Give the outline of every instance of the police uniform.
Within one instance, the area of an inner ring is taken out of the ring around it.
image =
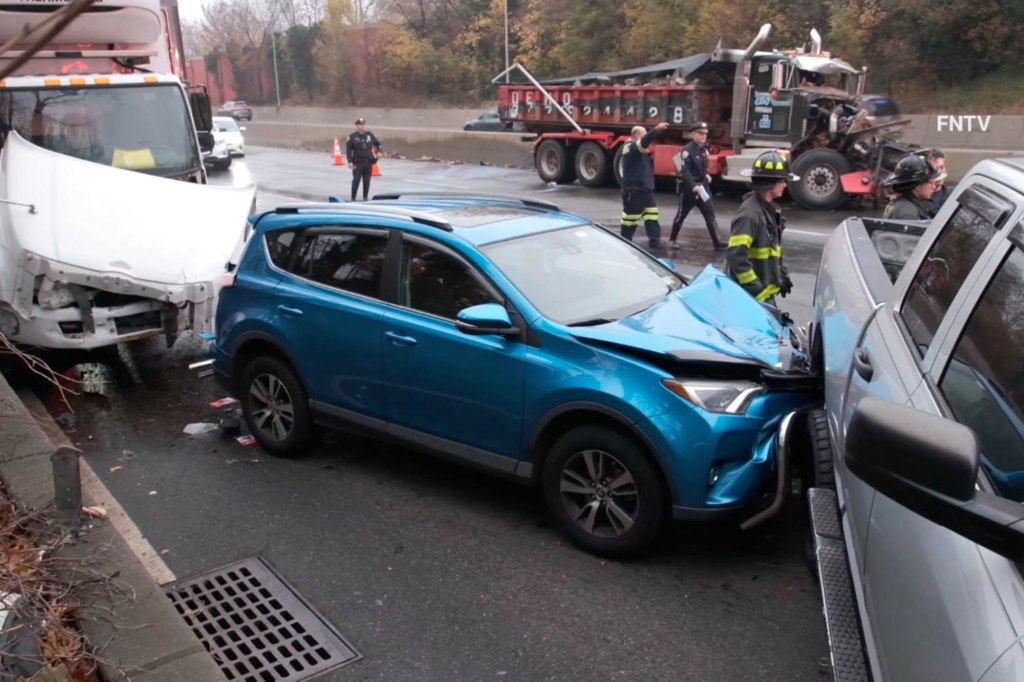
[[[727,274],[760,302],[774,303],[775,296],[789,294],[792,284],[782,260],[782,236],[785,224],[780,208],[775,202],[765,200],[755,190],[744,198],[731,224],[727,255]],[[742,173],[755,179],[755,183],[761,179],[772,181],[800,179],[789,172],[788,160],[776,152],[766,152],[758,157],[751,172]]]
[[[684,147],[680,154],[679,178],[677,182],[677,191],[679,195],[678,209],[672,224],[670,239],[670,247],[675,248],[678,234],[687,215],[694,206],[698,208],[704,218],[707,230],[715,248],[726,248],[718,236],[718,228],[709,185],[707,181],[709,166],[709,155],[707,147],[691,139]],[[697,186],[703,187],[709,197],[707,201],[702,200],[693,192]],[[691,132],[708,131],[707,125],[701,123],[691,129]]]
[[[640,222],[644,223],[651,250],[660,248],[660,227],[658,210],[654,195],[655,185],[653,167],[653,161],[650,156],[650,147],[659,131],[652,129],[639,140],[631,140],[624,144],[622,154],[622,186],[621,193],[623,204],[620,226],[622,236],[631,242]]]
[[[346,157],[349,163],[353,165],[352,171],[351,200],[355,201],[358,188],[361,181],[363,185],[362,197],[365,201],[368,195],[373,166],[376,162],[381,149],[381,143],[371,131],[357,131],[350,134],[346,146]],[[365,125],[365,119],[360,118],[356,121],[356,125]]]

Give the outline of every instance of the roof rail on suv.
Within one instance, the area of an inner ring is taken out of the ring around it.
[[[528,199],[516,196],[497,193],[436,192],[424,191],[413,191],[411,192],[400,192],[376,194],[372,197],[372,201],[387,200],[398,200],[406,198],[468,199],[487,199],[517,203],[529,208],[558,211],[558,206],[553,203],[542,200]]]
[[[426,213],[391,205],[374,205],[369,202],[350,203],[346,202],[331,202],[329,203],[310,203],[279,206],[274,209],[274,214],[297,214],[305,210],[309,210],[356,213],[366,213],[408,218],[414,222],[444,230],[449,232],[453,231],[451,224],[447,221]]]

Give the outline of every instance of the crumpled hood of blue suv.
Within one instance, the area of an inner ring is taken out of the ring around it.
[[[709,265],[687,285],[642,312],[614,322],[592,327],[571,328],[571,333],[578,338],[669,355],[681,360],[706,361],[726,361],[730,358],[740,361],[753,362],[774,369],[789,370],[793,351],[790,330],[779,322],[768,309],[722,272]]]

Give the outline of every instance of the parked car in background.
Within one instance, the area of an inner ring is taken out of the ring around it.
[[[237,122],[234,118],[217,116],[213,118],[213,122],[214,128],[213,133],[215,139],[220,138],[224,140],[231,156],[244,156],[245,152],[244,147],[244,137],[242,133],[246,130],[244,126],[239,126]]]
[[[883,95],[864,95],[862,98],[862,108],[868,111],[868,120],[873,125],[878,125],[894,121],[900,119],[900,111],[895,101],[888,97]]]
[[[244,120],[251,121],[253,114],[252,108],[243,100],[225,101],[217,111],[217,116],[226,116],[238,120]]]
[[[497,106],[487,110],[474,119],[468,121],[463,125],[463,130],[468,131],[514,132],[526,132],[522,123],[517,122],[507,125],[501,121],[499,116]]]
[[[203,163],[208,169],[219,170],[226,170],[230,168],[232,161],[231,154],[226,140],[215,132],[213,148],[209,151],[203,151]]]
[[[665,264],[606,229],[543,201],[422,194],[377,196],[371,202],[286,206],[253,217],[254,231],[230,283],[220,291],[213,358],[216,377],[241,403],[246,422],[260,445],[271,454],[296,457],[312,446],[318,425],[360,429],[542,488],[553,521],[579,546],[601,555],[631,554],[648,547],[668,518],[756,523],[776,513],[785,493],[786,470],[777,460],[791,413],[814,399],[821,384],[810,372],[800,335],[723,274],[710,267],[689,283]]]

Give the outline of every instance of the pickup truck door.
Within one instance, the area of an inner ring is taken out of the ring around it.
[[[975,428],[985,456],[992,460],[1003,478],[1024,475],[1024,427],[1019,410],[1024,403],[1024,306],[1019,293],[1024,290],[1024,253],[1004,238],[1024,199],[1005,188],[977,177],[957,198],[959,203],[936,238],[924,244],[897,284],[898,297],[882,319],[892,321],[898,334],[887,349],[904,374],[917,374],[908,402],[916,408],[955,419]],[[874,645],[883,680],[980,680],[1002,656],[1007,671],[1016,667],[1012,650],[1024,630],[1021,575],[1014,565],[878,494],[873,500],[863,554],[862,586]],[[1024,499],[1024,484],[1004,483],[1005,489]],[[983,474],[979,485],[992,489],[991,478]],[[995,675],[985,681],[1017,679]]]

